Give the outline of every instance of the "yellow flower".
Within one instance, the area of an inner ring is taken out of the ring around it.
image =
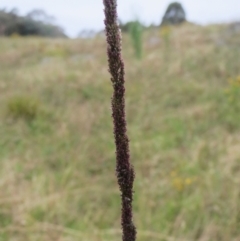
[[[168,37],[170,35],[171,31],[170,27],[169,26],[165,26],[161,28],[160,33],[162,37]]]
[[[186,186],[187,185],[191,185],[193,182],[194,181],[190,178],[186,178],[185,181]]]
[[[177,177],[173,179],[173,185],[178,191],[182,191],[184,188],[184,182],[182,178],[178,177]]]

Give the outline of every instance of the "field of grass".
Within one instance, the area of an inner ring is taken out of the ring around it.
[[[121,241],[120,216],[120,197],[115,175],[115,149],[113,137],[110,103],[112,88],[107,68],[106,45],[103,35],[92,39],[71,40],[31,38],[0,38],[0,241]],[[134,204],[134,219],[138,232],[137,241],[240,241],[240,49],[234,45],[217,43],[222,31],[223,26],[205,26],[184,25],[170,30],[167,42],[163,40],[159,29],[148,30],[144,32],[144,47],[142,60],[135,59],[130,37],[123,34],[123,53],[126,71],[126,104],[131,157],[136,172]]]

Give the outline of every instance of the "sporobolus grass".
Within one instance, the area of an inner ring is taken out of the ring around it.
[[[121,36],[120,29],[117,22],[117,4],[116,0],[105,0],[103,1],[105,8],[104,10],[105,14],[105,28],[107,43],[107,49],[109,69],[111,76],[111,80],[113,87],[112,108],[112,112],[116,150],[116,173],[121,193],[122,205],[122,218],[121,222],[123,231],[122,238],[123,241],[136,241],[136,229],[132,220],[132,208],[133,192],[134,172],[133,167],[130,163],[129,144],[127,133],[127,125],[125,115],[125,89],[124,85],[125,81],[125,76],[124,65],[121,52]]]

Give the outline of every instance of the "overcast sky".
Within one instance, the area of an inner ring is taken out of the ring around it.
[[[56,19],[56,22],[65,29],[66,33],[72,37],[76,36],[81,30],[86,29],[100,30],[104,28],[103,21],[104,18],[103,13],[103,7],[102,0],[0,0],[0,8],[6,8],[8,9],[16,7],[22,15],[34,9],[44,9],[49,15],[53,15]],[[240,0],[181,0],[181,2],[186,11],[188,20],[202,24],[226,22],[240,20]],[[160,21],[167,7],[171,0],[118,0],[118,6],[119,18],[124,21],[127,21],[137,17],[146,24],[154,23],[158,24]]]

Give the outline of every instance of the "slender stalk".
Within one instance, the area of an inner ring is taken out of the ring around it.
[[[109,69],[110,74],[113,87],[112,108],[112,113],[114,128],[114,133],[116,149],[116,173],[121,193],[122,205],[122,217],[121,221],[123,233],[122,238],[123,241],[136,241],[136,229],[132,220],[132,208],[133,192],[134,172],[133,167],[130,163],[129,144],[127,133],[125,113],[125,89],[124,85],[125,81],[124,65],[121,53],[121,35],[117,20],[117,4],[116,0],[103,0],[105,8],[104,10],[105,16],[105,26],[106,38],[108,46],[107,48]]]

